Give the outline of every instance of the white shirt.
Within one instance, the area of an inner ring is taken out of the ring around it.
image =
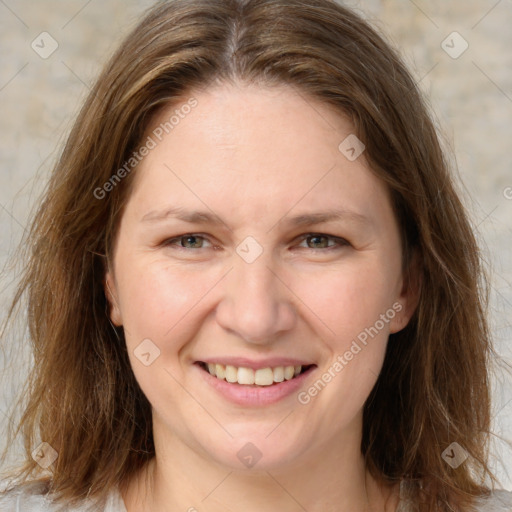
[[[0,494],[0,512],[127,512],[120,493],[117,488],[111,491],[102,509],[98,510],[92,501],[84,502],[81,506],[70,509],[64,505],[56,506],[44,493],[44,484],[33,483],[22,488],[16,487],[6,494]],[[496,490],[487,498],[479,498],[474,512],[512,512],[512,492],[504,490]],[[396,512],[413,512],[415,509],[407,499],[407,487],[403,481],[400,487],[400,501]]]
[[[127,512],[121,495],[118,489],[113,489],[109,494],[106,501],[101,509],[97,508],[95,503],[90,500],[85,501],[81,506],[71,508],[65,505],[58,505],[52,502],[50,498],[45,493],[45,483],[32,483],[22,486],[18,486],[4,495],[0,494],[0,512]],[[6,487],[2,485],[2,490]]]

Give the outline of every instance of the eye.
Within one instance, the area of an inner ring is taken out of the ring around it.
[[[301,237],[302,243],[306,242],[307,247],[302,246],[301,248],[324,251],[338,249],[344,246],[348,246],[351,244],[346,240],[336,236],[318,233],[309,233]],[[199,249],[205,249],[209,247],[204,245],[206,242],[210,244],[210,248],[214,248],[205,236],[193,233],[188,233],[167,240],[162,243],[163,246],[170,247],[180,250]]]
[[[207,239],[199,234],[186,234],[170,239],[166,240],[163,244],[165,246],[175,246],[179,249],[201,249],[206,247],[202,246]]]
[[[317,250],[327,249],[329,250],[339,248],[350,245],[349,242],[342,238],[330,235],[317,233],[310,233],[303,236],[302,240],[308,243],[308,239],[312,241],[313,247],[305,247],[310,249]],[[332,245],[328,245],[329,241],[334,242]]]

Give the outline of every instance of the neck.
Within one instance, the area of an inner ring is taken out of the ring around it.
[[[295,512],[302,509],[311,512],[382,512],[395,511],[398,501],[397,487],[387,486],[376,480],[366,471],[363,458],[359,451],[360,439],[354,439],[350,442],[345,438],[343,443],[331,441],[325,443],[312,452],[304,454],[287,464],[276,467],[262,467],[258,470],[256,466],[249,470],[241,470],[222,465],[182,442],[177,437],[168,435],[155,437],[156,456],[121,492],[128,512],[178,510],[193,512],[207,509],[211,512],[223,512],[242,509],[246,512]]]

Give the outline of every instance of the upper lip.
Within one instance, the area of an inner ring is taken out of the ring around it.
[[[314,364],[314,363],[300,359],[285,357],[276,357],[257,360],[240,357],[218,357],[205,358],[195,362],[204,362],[204,363],[229,365],[237,367],[242,367],[249,368],[256,370],[269,367],[273,368],[281,366],[308,366]]]

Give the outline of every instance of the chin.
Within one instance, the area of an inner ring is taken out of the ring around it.
[[[283,436],[276,433],[275,439],[266,438],[266,434],[259,433],[251,437],[247,435],[240,437],[231,439],[215,452],[211,443],[207,445],[204,449],[211,458],[221,465],[229,468],[230,470],[248,472],[269,471],[282,469],[286,466],[291,464],[307,449],[304,445],[301,450],[299,446],[283,445]]]

